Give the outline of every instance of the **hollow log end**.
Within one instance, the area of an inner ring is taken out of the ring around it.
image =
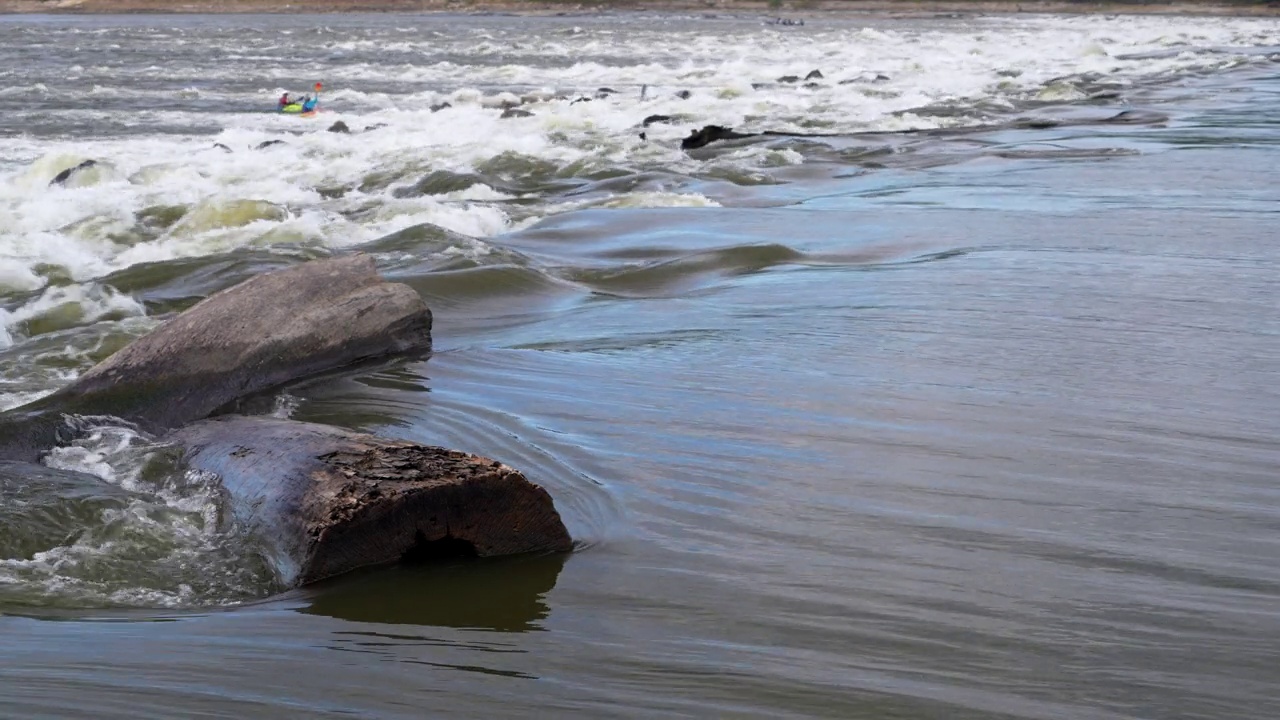
[[[303,585],[363,567],[403,561],[436,560],[457,557],[484,557],[528,553],[568,552],[573,543],[548,493],[514,469],[490,459],[448,449],[386,440],[320,456],[322,465],[313,476],[315,491],[308,496],[306,509],[308,544],[298,581]]]

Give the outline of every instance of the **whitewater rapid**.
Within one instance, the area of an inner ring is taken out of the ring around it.
[[[847,133],[980,125],[1027,107],[1087,100],[1092,92],[1123,108],[1126,93],[1152,84],[1269,60],[1264,50],[1280,44],[1276,23],[1266,19],[1143,17],[1000,17],[909,23],[833,19],[800,27],[770,26],[751,16],[710,22],[694,16],[542,19],[535,23],[440,16],[408,16],[335,27],[295,20],[230,20],[217,28],[184,17],[110,21],[7,18],[0,27],[0,344],[10,358],[23,345],[60,358],[47,369],[11,367],[0,374],[0,407],[12,407],[59,387],[101,356],[103,334],[132,337],[151,326],[146,306],[112,286],[111,275],[130,268],[249,250],[286,253],[326,252],[358,245],[427,223],[463,238],[440,253],[480,257],[492,252],[491,239],[561,213],[593,207],[718,206],[692,178],[726,179],[740,185],[775,183],[776,169],[807,162],[794,148],[746,147],[705,161],[679,149],[680,137],[711,122],[748,131]],[[278,93],[305,89],[323,80],[323,114],[306,120],[269,112]],[[114,323],[90,342],[76,339],[75,327]],[[52,178],[88,159],[97,164],[56,185]],[[517,105],[532,116],[503,118],[503,108]],[[669,115],[671,122],[640,126],[650,115]],[[340,120],[356,134],[324,132]]]
[[[1024,112],[1096,103],[1113,112],[1127,108],[1129,96],[1178,79],[1272,61],[1280,33],[1272,20],[1149,17],[998,17],[905,22],[833,19],[800,27],[774,27],[755,17],[476,18],[421,16],[355,18],[330,26],[300,17],[152,18],[3,18],[0,26],[0,410],[47,395],[226,280],[221,274],[241,257],[295,259],[367,244],[389,271],[506,267],[487,281],[555,288],[582,282],[611,293],[629,292],[613,265],[562,251],[538,258],[503,247],[502,237],[559,216],[590,209],[705,208],[760,202],[758,189],[848,171],[810,144],[753,144],[703,156],[682,152],[679,140],[701,125],[830,135],[987,125]],[[15,543],[0,563],[0,582],[18,604],[181,606],[238,602],[273,591],[276,580],[221,517],[219,497],[207,480],[168,467],[165,452],[136,430],[89,419],[79,440],[48,457],[46,465],[93,474],[104,484],[28,498],[20,477],[13,481]],[[270,112],[281,91],[303,92],[323,81],[322,114],[308,120]],[[793,249],[767,244],[761,252],[797,258]],[[95,163],[55,184],[54,177],[89,160]],[[288,396],[277,398],[277,415],[290,414]],[[351,134],[326,131],[340,120]],[[504,118],[509,106],[532,114]],[[642,125],[654,114],[671,120]]]

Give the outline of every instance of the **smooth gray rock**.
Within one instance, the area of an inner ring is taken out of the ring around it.
[[[369,360],[431,351],[431,312],[414,290],[403,284],[387,283],[379,276],[369,255],[353,255],[304,263],[280,271],[259,275],[207,298],[92,368],[73,384],[34,403],[0,414],[0,459],[34,461],[57,442],[63,414],[116,416],[154,434],[203,418],[235,400],[298,379]]]

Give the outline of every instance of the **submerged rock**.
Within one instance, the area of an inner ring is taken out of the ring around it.
[[[73,167],[65,169],[57,174],[50,182],[50,186],[65,186],[72,176],[94,167],[98,165],[98,161],[92,159],[88,159]]]
[[[514,108],[508,108],[501,114],[500,119],[531,117],[535,115],[532,112],[512,107]]]
[[[486,184],[486,179],[478,174],[468,173],[462,173],[446,170],[437,170],[427,174],[412,185],[397,188],[392,191],[393,196],[400,199],[435,195],[442,195],[465,190],[477,184]]]
[[[226,416],[187,426],[166,436],[164,442],[184,448],[187,466],[216,475],[231,501],[231,509],[240,524],[269,543],[272,561],[285,584],[305,584],[363,567],[401,561],[570,551],[573,543],[548,493],[517,471],[494,460],[447,449],[382,438],[321,425],[263,417]]]
[[[729,128],[716,125],[708,125],[693,132],[681,141],[681,148],[686,150],[701,148],[714,141],[746,138],[756,136],[752,133],[738,133]]]
[[[154,434],[202,418],[243,397],[298,379],[355,363],[399,354],[428,352],[431,347],[431,313],[416,292],[405,285],[385,282],[377,273],[370,256],[354,255],[335,259],[314,261],[259,276],[210,296],[92,368],[72,385],[23,407],[0,414],[0,459],[34,461],[57,442],[63,415],[113,415]]]
[[[63,184],[69,180],[72,175],[80,170],[85,170],[92,167],[97,164],[97,160],[85,160],[74,168],[68,168],[57,174],[48,184]]]
[[[845,79],[838,82],[839,85],[847,85],[857,83],[865,83],[878,84],[890,81],[889,76],[882,74],[876,74],[874,75],[863,75],[858,77]]]
[[[183,218],[190,209],[184,205],[157,205],[144,208],[136,213],[135,218],[136,223],[151,234],[156,235],[172,226]]]
[[[1062,124],[1060,121],[1048,118],[1025,118],[1016,120],[1012,124],[1013,127],[1032,129],[1048,129],[1056,127]]]
[[[1098,121],[1102,123],[1129,124],[1145,124],[1156,125],[1168,121],[1169,116],[1159,113],[1149,111],[1135,110],[1124,110],[1115,115]]]
[[[327,130],[328,132],[335,133],[350,133],[350,129],[345,122],[339,120],[332,124]]]
[[[283,221],[288,217],[288,212],[284,207],[262,200],[241,199],[237,200],[210,200],[193,207],[180,223],[174,226],[172,232],[182,235],[192,235],[214,230],[244,226],[260,220]]]

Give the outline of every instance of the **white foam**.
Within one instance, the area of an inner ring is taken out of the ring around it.
[[[200,473],[182,472],[170,464],[158,469],[149,465],[157,448],[145,434],[109,418],[71,418],[82,435],[68,447],[55,449],[44,461],[51,467],[93,474],[105,482],[125,489],[131,494],[100,502],[96,519],[67,529],[68,540],[23,557],[0,559],[0,582],[6,593],[41,604],[176,607],[235,603],[275,590],[275,578],[265,561],[254,559],[252,547],[222,520],[219,490],[214,478]]]
[[[132,297],[106,286],[91,284],[44,288],[42,293],[12,310],[0,309],[0,349],[11,346],[16,335],[29,335],[31,323],[38,323],[42,332],[91,323],[107,318],[137,317],[145,315],[145,307]]]
[[[42,284],[32,267],[42,263],[64,266],[76,280],[92,279],[125,266],[283,241],[312,241],[332,247],[367,240],[394,224],[377,217],[356,231],[341,219],[314,212],[326,203],[314,188],[352,183],[377,168],[416,164],[464,172],[505,151],[565,164],[602,157],[616,162],[652,158],[651,151],[635,141],[636,124],[648,113],[687,115],[668,135],[710,122],[749,129],[897,130],[958,122],[904,111],[943,101],[997,102],[1026,93],[1067,101],[1080,92],[1067,86],[1041,90],[1051,78],[1096,71],[1120,82],[1236,61],[1229,56],[1188,53],[1170,57],[1122,60],[1116,57],[1163,48],[1276,44],[1276,25],[1264,20],[1094,16],[973,19],[950,26],[866,28],[836,23],[800,34],[770,27],[719,33],[633,23],[622,33],[608,27],[548,27],[540,33],[496,28],[444,34],[345,37],[336,29],[334,49],[354,53],[375,51],[422,60],[421,64],[334,63],[325,68],[325,104],[345,111],[309,120],[266,114],[152,111],[144,105],[170,90],[148,90],[95,69],[93,94],[108,99],[138,98],[143,110],[94,112],[91,117],[137,124],[216,121],[227,129],[218,137],[151,136],[38,143],[22,138],[0,140],[0,167],[13,168],[0,181],[0,213],[14,220],[0,226],[0,288],[31,289]],[[286,215],[232,232],[165,237],[128,247],[107,238],[148,205],[262,201],[290,210]],[[437,199],[460,204],[416,213],[411,221],[429,221],[433,211],[450,228],[483,236],[512,229],[491,207],[506,198],[462,192]],[[268,109],[281,87],[264,87],[248,94],[218,85],[234,79],[237,65],[212,63],[199,72],[209,83],[181,91],[188,100],[259,103]],[[269,59],[287,50],[277,37],[221,40],[238,56]],[[357,130],[378,122],[389,127],[355,137],[312,131],[340,118]],[[67,188],[49,188],[53,175],[88,158],[102,164],[73,176]],[[780,75],[803,75],[821,68],[822,88],[775,83]],[[499,107],[525,100],[535,117],[499,120]],[[587,94],[607,85],[619,94],[572,105],[555,96]],[[256,151],[249,148],[294,130],[309,131],[301,137],[283,136],[288,144]],[[409,84],[403,92],[361,90],[368,82]],[[133,68],[143,78],[165,78],[171,67]],[[493,62],[514,52],[533,63]],[[156,35],[189,43],[188,31]],[[434,114],[429,107],[446,99],[455,106]],[[234,149],[230,154],[211,148],[216,140]],[[49,92],[43,86],[29,85],[22,92]],[[675,97],[677,89],[693,93],[687,101]],[[274,236],[272,224],[293,225]],[[310,211],[310,225],[295,222]],[[889,80],[869,85],[878,73]],[[324,231],[330,221],[342,232]],[[654,128],[650,138],[668,137]]]
[[[834,19],[802,29],[624,19],[567,27],[562,23],[497,24],[442,33],[426,27],[330,32],[332,56],[312,72],[324,75],[323,114],[309,119],[269,113],[280,91],[307,91],[314,78],[266,79],[245,89],[244,62],[267,66],[289,55],[293,39],[272,34],[203,37],[199,27],[147,31],[157,48],[204,42],[209,60],[196,67],[72,67],[102,106],[68,111],[65,117],[105,129],[56,140],[17,134],[0,139],[0,295],[41,289],[56,274],[83,285],[134,264],[285,244],[345,248],[425,221],[482,239],[526,226],[536,218],[583,206],[575,201],[508,208],[509,194],[481,184],[430,198],[397,199],[392,192],[431,171],[473,172],[505,154],[569,169],[660,167],[691,172],[707,166],[680,151],[678,140],[699,125],[714,123],[746,130],[818,131],[905,130],[975,122],[985,111],[1029,98],[1067,102],[1084,94],[1075,82],[1051,80],[1093,72],[1125,89],[1150,79],[1256,61],[1229,52],[1201,53],[1196,49],[1280,45],[1280,27],[1268,19],[1227,18],[1022,16],[866,27],[856,21]],[[804,160],[797,153],[749,149],[720,154],[714,161],[747,173]],[[640,193],[587,201],[624,206],[707,204],[699,195]],[[189,207],[189,215],[168,229],[139,233],[136,215],[148,207]],[[30,81],[0,91],[6,97],[58,95],[63,90]],[[16,341],[18,315],[39,312],[25,307],[0,318],[0,347]],[[127,45],[118,28],[78,28],[75,36]],[[649,126],[647,143],[637,139],[641,119],[652,114],[676,116],[674,124]],[[90,158],[99,164],[74,174],[63,186],[49,186],[56,174]],[[815,68],[824,74],[817,87],[778,82],[783,75],[805,76]],[[191,107],[183,109],[168,81],[177,74],[202,78],[178,93]],[[374,172],[396,178],[388,187],[352,191]],[[217,136],[168,134],[183,125],[223,128]],[[501,119],[501,106],[520,102],[534,116]],[[209,208],[262,208],[235,222]],[[941,103],[974,111],[948,114],[920,110]],[[340,119],[357,135],[323,132]],[[319,189],[345,188],[347,197],[335,200]],[[66,33],[64,28],[30,28],[35,35]],[[86,305],[80,322],[93,322],[95,312]],[[1130,57],[1171,48],[1188,52]],[[267,140],[285,140],[282,145],[253,149]],[[618,92],[597,98],[602,86]]]
[[[53,392],[53,389],[24,392],[6,392],[0,391],[0,412],[21,406],[39,399]],[[1,384],[0,388],[4,388]]]
[[[303,401],[300,397],[290,394],[286,392],[282,392],[274,398],[273,403],[272,417],[283,419],[290,419],[301,405]]]
[[[153,441],[151,437],[122,421],[109,418],[83,417],[72,417],[67,421],[83,434],[71,444],[54,448],[45,457],[44,464],[53,468],[88,473],[114,485],[136,492],[153,489],[139,481],[143,464],[129,452],[132,448]]]

